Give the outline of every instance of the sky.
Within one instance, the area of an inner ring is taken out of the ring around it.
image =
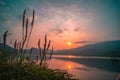
[[[2,39],[2,34],[7,30],[13,35],[8,36],[7,44],[13,45],[15,40],[21,40],[22,19],[22,15],[25,8],[27,10],[26,15],[29,19],[29,21],[31,21],[32,11],[34,8],[35,12],[35,19],[34,26],[29,44],[30,47],[37,47],[37,43],[39,38],[43,41],[41,42],[44,43],[44,37],[46,33],[51,41],[51,46],[53,46],[55,50],[64,49],[66,49],[78,47],[93,43],[104,41],[115,40],[120,40],[120,0],[0,0],[0,39]],[[67,45],[68,41],[72,43],[71,47]]]

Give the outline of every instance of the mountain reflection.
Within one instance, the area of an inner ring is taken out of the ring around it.
[[[86,56],[81,56],[65,55],[53,55],[53,57],[51,61],[49,63],[49,67],[55,69],[59,69],[66,70],[70,73],[74,75],[80,80],[84,80],[82,79],[87,80],[91,79],[94,80],[98,80],[98,77],[101,80],[114,80],[118,74],[118,73],[115,71],[120,69],[118,67],[120,66],[115,65],[117,66],[113,66],[110,62],[110,57],[102,57]],[[114,71],[111,70],[114,69]],[[87,76],[87,77],[85,76],[86,74]]]

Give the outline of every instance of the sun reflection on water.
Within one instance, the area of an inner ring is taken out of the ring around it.
[[[74,75],[74,77],[80,79],[80,80],[84,79],[85,80],[90,80],[88,79],[92,78],[92,80],[97,80],[98,78],[98,77],[102,80],[111,80],[111,79],[115,74],[116,73],[111,73],[103,70],[92,67],[89,67],[85,65],[78,63],[73,62],[71,61],[75,58],[79,58],[78,57],[71,55],[61,55],[63,56],[59,56],[55,58],[51,59],[51,61],[49,63],[49,67],[55,69],[59,69],[68,71],[69,73]],[[110,76],[110,78],[106,79],[106,76]],[[119,80],[120,77],[119,77],[115,80]],[[87,74],[87,78],[86,76]],[[62,59],[59,59],[60,58]]]
[[[73,68],[70,64],[66,67],[68,67],[68,69],[72,69]]]
[[[72,56],[70,55],[68,55],[68,58],[72,58]]]

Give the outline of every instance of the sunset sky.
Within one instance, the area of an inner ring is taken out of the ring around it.
[[[31,19],[31,14],[33,9],[35,9],[35,20],[33,32],[29,45],[35,47],[37,47],[37,43],[39,38],[44,39],[44,35],[47,34],[49,39],[52,41],[52,46],[56,49],[54,50],[72,48],[85,45],[87,44],[111,40],[120,40],[120,0],[0,0],[0,39],[1,39],[3,34],[6,30],[10,30],[8,32],[13,34],[9,36],[8,40],[8,44],[13,45],[15,39],[21,40],[22,17],[22,14],[25,8],[27,9],[27,15],[29,18],[30,21]],[[69,42],[73,43],[69,46],[66,44]]]

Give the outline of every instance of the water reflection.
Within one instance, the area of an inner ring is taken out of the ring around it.
[[[72,67],[69,63],[68,68],[69,69],[73,68]]]
[[[111,57],[107,57],[97,56],[80,56],[68,55],[53,55],[53,58],[83,58],[96,59],[111,59]],[[120,59],[119,57],[118,59]]]
[[[57,69],[67,70],[68,72],[74,74],[72,75],[76,75],[74,76],[80,79],[78,80],[90,80],[88,79],[95,80],[115,80],[117,76],[118,73],[114,72],[107,71],[98,67],[102,66],[100,65],[105,66],[108,68],[112,65],[109,65],[110,63],[107,62],[109,61],[108,58],[104,60],[103,58],[98,58],[99,59],[93,58],[84,58],[86,57],[82,58],[79,58],[75,56],[70,55],[66,55],[58,56],[56,54],[56,58],[54,55],[54,58],[50,61],[49,66],[50,68]],[[95,67],[93,66],[89,66],[91,65],[95,65]],[[108,64],[109,67],[107,67]],[[100,60],[102,59],[102,61]],[[113,66],[112,68],[114,68]],[[87,78],[86,76],[87,74]],[[73,61],[75,62],[72,62]]]
[[[68,58],[72,58],[73,56],[72,55],[68,55]]]
[[[76,75],[74,76],[80,79],[78,80],[91,80],[89,79],[94,80],[119,80],[120,76],[117,77],[117,76],[120,71],[120,64],[112,65],[111,62],[110,57],[88,57],[90,56],[85,57],[81,56],[65,55],[53,55],[53,56],[52,60],[49,61],[48,59],[48,64],[50,68],[57,69],[67,70],[68,72],[74,74],[72,75]],[[32,57],[33,60],[36,60],[36,56],[34,54]],[[86,76],[87,74],[87,78]]]
[[[49,63],[49,66],[52,68],[57,69],[61,69],[68,70],[78,68],[82,66],[82,65],[69,61],[60,60],[56,59],[52,59]]]

